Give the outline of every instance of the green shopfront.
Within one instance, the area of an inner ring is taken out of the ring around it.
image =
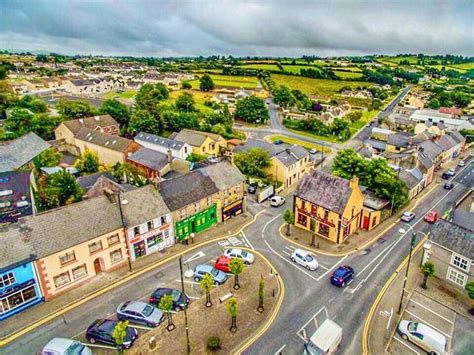
[[[218,222],[217,208],[216,204],[214,204],[206,209],[190,217],[180,221],[176,222],[175,229],[176,237],[179,242],[183,240],[192,233],[198,233],[203,231],[207,229]]]

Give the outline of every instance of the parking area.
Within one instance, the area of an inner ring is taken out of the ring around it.
[[[448,346],[447,347],[448,353],[452,353],[451,348],[452,346],[454,326],[456,316],[455,312],[434,300],[416,291],[415,291],[411,297],[402,315],[401,319],[416,322],[422,323],[442,334],[446,337]],[[389,344],[389,352],[395,354],[425,354],[424,350],[413,343],[407,340],[402,339],[396,331]]]
[[[328,318],[329,318],[328,311],[326,307],[322,307],[313,315],[308,320],[299,330],[296,335],[305,343],[307,343],[309,339],[323,322]]]

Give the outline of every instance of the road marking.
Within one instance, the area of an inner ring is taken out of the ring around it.
[[[233,246],[241,245],[242,244],[242,240],[241,242],[237,237],[230,237],[232,238],[228,238],[228,240],[232,245]]]
[[[286,345],[285,343],[282,347],[277,350],[274,354],[277,355],[282,353],[282,351],[286,346]]]
[[[97,344],[85,343],[80,343],[83,345],[90,347],[94,347],[106,349],[116,350],[117,348],[109,346]]]
[[[389,245],[381,252],[366,265],[363,269],[359,271],[355,277],[356,278],[360,276],[364,273],[365,270],[369,267],[381,256],[391,247],[393,246],[393,245],[396,241],[393,242],[393,243]]]
[[[230,245],[229,241],[225,240],[221,240],[223,241],[218,241],[220,242],[216,243],[222,247],[225,247]]]
[[[454,322],[450,320],[449,319],[444,317],[425,306],[417,302],[412,299],[410,299],[410,302],[414,303],[419,306],[425,309],[441,318],[446,321],[450,323],[450,324],[454,324]]]
[[[280,217],[281,213],[277,215],[265,224],[262,230],[262,238],[264,238],[264,234],[267,227],[267,226],[277,218]]]
[[[329,318],[328,312],[326,307],[324,306],[323,306],[298,330],[296,334],[304,341],[307,342],[307,336],[305,328],[310,322],[314,320],[315,322],[316,328],[318,328],[318,323],[316,317],[324,310],[326,314],[326,318],[325,319]],[[299,333],[304,333],[304,335],[303,335]]]
[[[199,252],[195,254],[186,260],[185,259],[184,263],[188,263],[195,260],[199,259],[205,256],[205,253],[201,251],[199,251]]]
[[[288,252],[284,250],[282,250],[282,252],[289,256],[290,256],[292,255]]]
[[[184,284],[185,283],[196,285],[200,285],[200,283],[195,281],[183,280]],[[175,282],[181,283],[181,280],[180,279],[176,279]],[[218,285],[213,284],[212,286],[214,287],[218,287]]]
[[[396,340],[412,351],[417,354],[420,355],[420,353],[414,349],[412,347],[408,345],[403,341],[399,339],[395,336],[392,338]]]
[[[253,250],[255,249],[248,238],[247,238],[246,234],[242,231],[241,233],[244,239],[247,243],[249,247]]]
[[[328,270],[328,267],[325,266],[319,263],[318,262],[318,267],[319,267],[325,270]]]
[[[322,275],[317,279],[317,281],[321,280],[324,277],[338,265],[349,256],[347,255],[342,258],[335,264]]]
[[[431,327],[444,335],[450,338],[451,338],[451,336],[440,330],[422,318],[416,315],[408,310],[405,310],[405,312],[416,318],[420,320],[427,325]]]
[[[288,246],[286,246],[285,249],[287,249],[291,251],[291,252],[296,249],[293,248],[293,249]]]

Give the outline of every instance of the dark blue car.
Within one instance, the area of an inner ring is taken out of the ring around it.
[[[112,335],[115,328],[118,322],[113,320],[103,319],[98,319],[91,324],[88,328],[86,332],[86,337],[88,341],[92,344],[99,342],[111,345],[117,348],[117,345]],[[138,336],[138,333],[136,329],[129,326],[126,331],[126,335],[123,343],[122,348],[127,349],[131,347]]]
[[[186,304],[187,306],[190,302],[190,299],[185,295],[184,295],[179,291],[174,289],[168,288],[157,288],[154,292],[149,299],[149,303],[158,306],[162,297],[165,295],[171,295],[173,302],[173,308],[176,312],[184,309]]]
[[[331,283],[339,287],[343,287],[348,284],[353,280],[355,273],[353,268],[349,266],[345,265],[337,268],[334,272],[331,277]]]

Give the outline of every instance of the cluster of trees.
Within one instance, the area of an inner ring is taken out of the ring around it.
[[[300,110],[304,111],[308,110],[312,108],[312,102],[307,95],[300,90],[295,89],[291,90],[286,86],[277,86],[273,91],[273,96],[274,102],[284,108],[297,106],[296,107]]]
[[[428,107],[434,109],[438,109],[441,107],[450,107],[455,106],[459,108],[465,108],[470,104],[471,100],[471,96],[468,94],[460,90],[447,91],[442,87],[437,87],[432,89],[433,95],[428,103]]]
[[[333,135],[340,141],[344,141],[350,138],[351,134],[349,121],[343,118],[335,118],[332,124],[328,125],[319,120],[315,118],[311,118],[300,120],[295,120],[290,118],[286,118],[282,121],[284,125],[289,128],[309,132],[321,136],[329,136]]]
[[[234,162],[237,167],[242,173],[248,177],[260,178],[263,179],[267,178],[267,174],[265,171],[266,168],[270,166],[270,159],[269,152],[261,148],[255,147],[257,148],[252,148],[248,151],[240,152],[236,153],[234,158]]]
[[[408,189],[405,183],[399,179],[395,170],[389,166],[386,160],[381,158],[377,159],[367,160],[358,155],[353,149],[345,149],[338,152],[333,162],[332,173],[337,176],[347,179],[357,176],[359,178],[360,184],[367,187],[374,192],[377,197],[389,199],[394,210],[403,206],[408,200]]]
[[[235,118],[242,119],[249,123],[254,123],[261,124],[266,122],[270,118],[269,113],[264,100],[252,95],[239,100],[238,100],[236,105]]]
[[[312,78],[322,79],[337,80],[341,80],[341,78],[339,77],[331,70],[323,68],[311,68],[307,69],[301,69],[300,72],[300,76]]]

